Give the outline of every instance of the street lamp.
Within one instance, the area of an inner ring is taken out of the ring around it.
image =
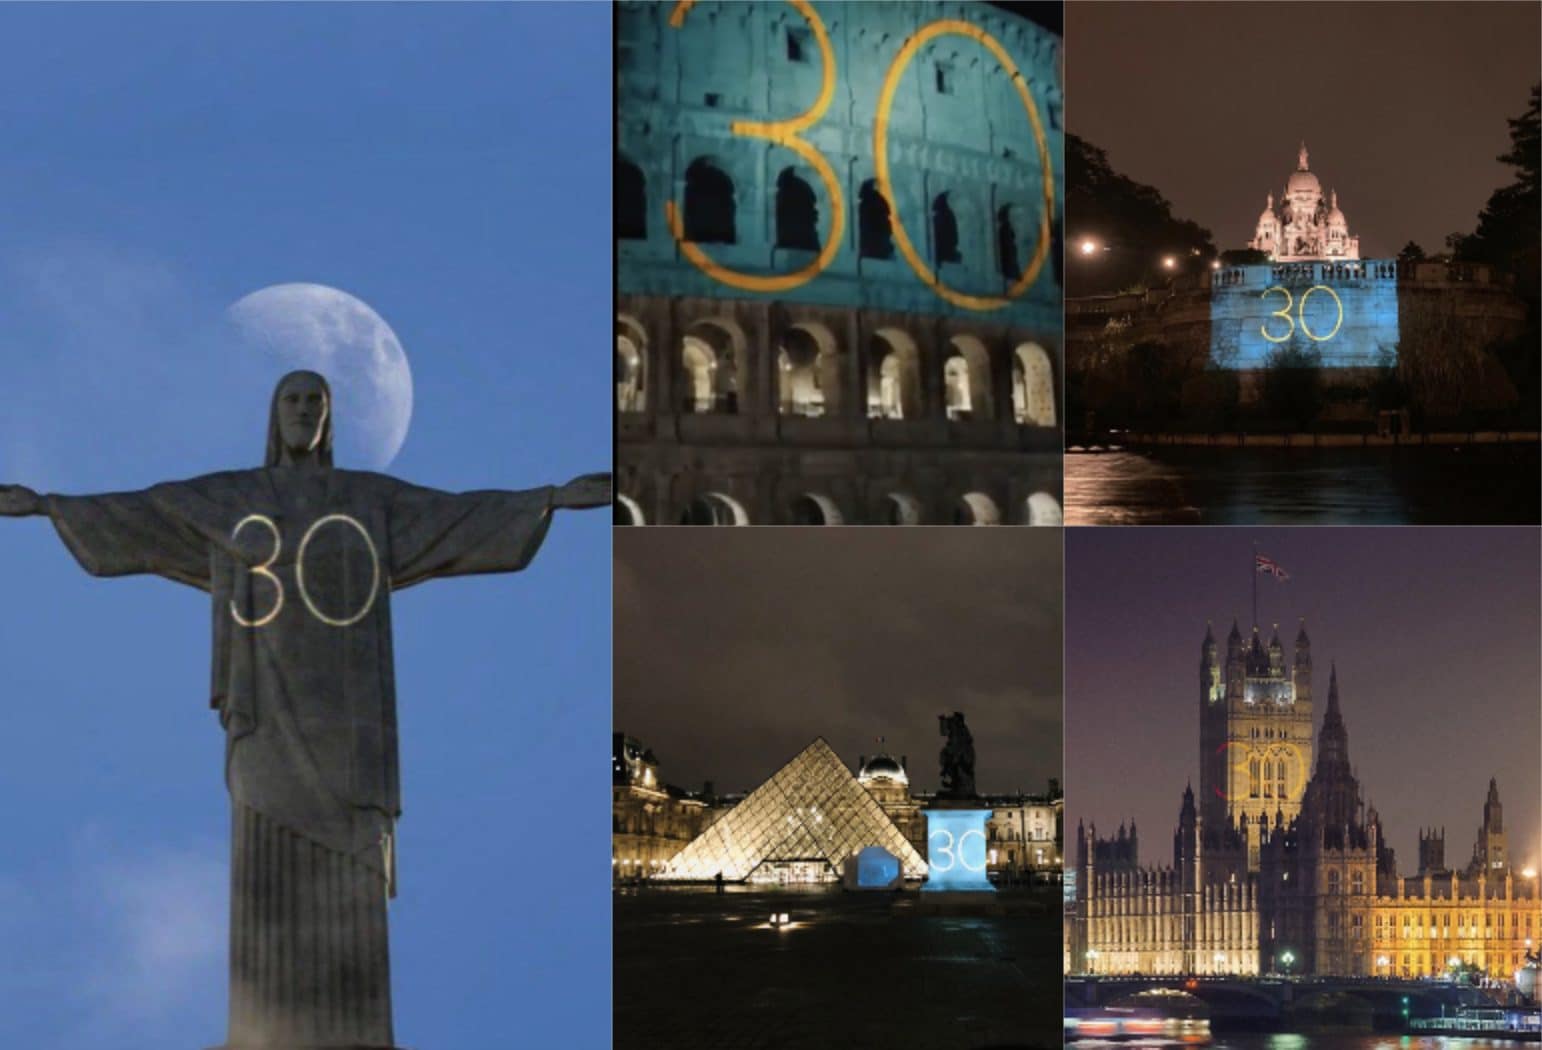
[[[1086,957],[1088,966],[1088,973],[1095,972],[1095,961],[1099,954],[1096,949],[1089,948],[1086,953]]]
[[[1083,238],[1079,243],[1078,248],[1081,254],[1085,256],[1089,256],[1097,252],[1099,247],[1096,241],[1091,238]]]
[[[1175,256],[1171,255],[1167,255],[1162,258],[1161,263],[1163,268],[1170,271],[1176,269],[1177,265],[1177,260]]]
[[[1279,956],[1284,972],[1288,977],[1291,966],[1295,960],[1294,953],[1287,949]]]

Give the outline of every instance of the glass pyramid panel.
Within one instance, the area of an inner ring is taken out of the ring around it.
[[[822,738],[817,739],[669,860],[659,879],[682,881],[711,881],[720,873],[725,881],[744,881],[758,865],[768,862],[825,861],[839,874],[846,859],[867,846],[880,846],[899,859],[905,878],[920,879],[926,874],[926,861]]]

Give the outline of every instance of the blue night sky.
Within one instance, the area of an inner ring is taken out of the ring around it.
[[[269,392],[283,365],[233,341],[223,313],[237,299],[272,284],[315,281],[361,298],[393,328],[412,364],[412,426],[388,473],[444,489],[532,487],[607,468],[610,461],[610,10],[605,4],[553,5],[0,6],[0,480],[63,493],[120,489],[260,463]],[[204,1047],[224,1040],[228,834],[222,735],[208,704],[210,610],[204,594],[151,576],[99,581],[79,570],[45,519],[0,520],[0,666],[4,667],[0,778],[6,845],[0,852],[0,1045],[44,1050]],[[404,804],[392,939],[398,1042],[418,1047],[596,1046],[609,1044],[609,844],[607,836],[610,656],[609,511],[562,512],[542,551],[524,574],[433,582],[394,601]],[[346,411],[338,399],[339,466],[349,467]]]

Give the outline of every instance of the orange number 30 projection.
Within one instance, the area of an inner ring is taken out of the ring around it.
[[[836,78],[834,54],[824,24],[807,0],[788,0],[810,25],[821,55],[821,89],[813,105],[803,114],[790,120],[769,122],[734,121],[729,131],[740,136],[764,139],[795,152],[812,166],[823,184],[832,203],[831,228],[816,258],[795,272],[782,275],[752,275],[733,270],[716,263],[694,243],[685,239],[682,219],[673,199],[665,202],[666,219],[673,236],[688,259],[710,277],[729,286],[753,292],[777,292],[796,288],[810,281],[830,265],[837,253],[844,224],[844,199],[832,165],[800,135],[823,116],[834,96]],[[695,0],[680,0],[672,11],[669,22],[672,28],[680,28]]]
[[[1050,249],[1054,196],[1051,158],[1043,126],[1025,79],[1004,47],[986,31],[965,21],[948,19],[929,23],[908,39],[890,66],[881,89],[874,120],[874,152],[878,190],[890,206],[890,225],[900,252],[919,279],[943,299],[956,306],[978,312],[1000,309],[1025,293],[1038,277]],[[1023,271],[1002,296],[973,295],[950,288],[927,265],[908,236],[897,206],[887,153],[889,119],[898,85],[915,54],[930,41],[943,35],[959,35],[976,41],[992,53],[1010,78],[1029,119],[1044,180],[1043,204],[1034,251]],[[837,75],[835,58],[825,26],[808,0],[788,0],[810,26],[821,56],[821,89],[813,105],[800,116],[776,122],[736,121],[729,126],[732,134],[766,140],[795,152],[812,166],[825,188],[831,204],[831,227],[816,258],[795,272],[778,275],[747,274],[722,266],[684,236],[683,219],[673,199],[665,202],[666,221],[684,256],[706,275],[726,285],[751,292],[779,292],[805,285],[828,267],[838,251],[845,221],[845,198],[831,164],[800,135],[822,118],[833,99]],[[680,28],[696,0],[679,0],[668,19],[672,28]]]

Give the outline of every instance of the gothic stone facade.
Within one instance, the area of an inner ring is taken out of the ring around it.
[[[1419,874],[1400,878],[1375,808],[1366,808],[1352,767],[1335,671],[1331,672],[1325,720],[1312,753],[1310,704],[1311,646],[1303,627],[1289,668],[1277,636],[1265,648],[1256,630],[1247,646],[1234,626],[1223,665],[1208,631],[1201,653],[1201,799],[1185,789],[1170,866],[1141,866],[1136,827],[1099,840],[1095,826],[1079,826],[1068,963],[1076,972],[1247,975],[1282,972],[1311,975],[1414,977],[1443,974],[1454,960],[1497,978],[1510,978],[1542,937],[1538,882],[1510,868],[1497,783],[1491,780],[1471,861],[1461,872],[1445,868],[1443,834],[1422,833]]]

